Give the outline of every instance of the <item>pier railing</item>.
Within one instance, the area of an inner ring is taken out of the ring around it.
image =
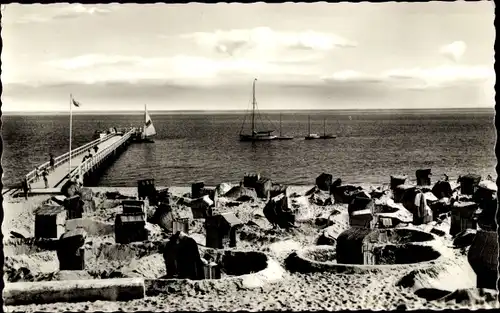
[[[71,151],[71,156],[72,158],[83,153],[97,145],[102,142],[107,140],[112,137],[116,135],[116,134],[111,133],[102,138],[97,139],[90,142]],[[36,181],[38,177],[37,174],[37,168],[40,173],[45,169],[49,169],[50,165],[50,162],[45,162],[34,170],[28,173],[25,177],[29,183]],[[54,159],[54,168],[55,168],[69,160],[69,152],[67,152],[55,158]]]
[[[98,152],[91,158],[84,161],[77,167],[71,171],[71,178],[73,178],[77,175],[80,175],[82,179],[83,174],[90,170],[90,169],[101,161],[125,142],[130,139],[132,135],[137,131],[133,128],[127,132],[123,134],[121,138],[109,146],[103,149]]]

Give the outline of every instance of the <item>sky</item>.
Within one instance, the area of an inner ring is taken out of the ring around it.
[[[3,8],[2,27],[2,111],[69,111],[70,94],[83,105],[75,110],[142,110],[145,104],[152,110],[241,110],[251,107],[252,83],[256,77],[256,98],[259,109],[290,110],[309,109],[474,108],[494,107],[494,39],[494,4],[490,2],[431,2],[416,3],[363,3],[265,4],[152,4],[148,5],[126,4],[89,5],[73,4],[31,5],[9,4]]]

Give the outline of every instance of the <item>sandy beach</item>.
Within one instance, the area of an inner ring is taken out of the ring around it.
[[[411,288],[396,286],[399,280],[418,266],[408,266],[404,268],[387,268],[380,272],[371,274],[299,273],[287,272],[282,280],[256,288],[242,289],[237,292],[222,292],[220,288],[208,289],[187,288],[183,292],[167,294],[124,302],[97,301],[93,302],[40,304],[13,306],[5,306],[7,312],[64,311],[134,311],[138,310],[165,311],[190,310],[196,311],[219,310],[233,311],[242,309],[251,311],[270,310],[303,310],[394,309],[404,307],[408,309],[477,308],[489,308],[496,305],[494,301],[479,303],[448,301],[428,301],[416,295]],[[334,209],[342,213],[332,216],[332,223],[342,230],[349,229],[347,210],[347,205],[337,204],[322,206],[310,202],[302,195],[313,186],[290,186],[290,194],[294,195],[294,203],[299,203],[303,206],[296,217],[298,228],[291,231],[281,230],[262,230],[251,237],[240,234],[238,250],[261,251],[284,266],[284,261],[291,252],[313,245],[323,229],[314,225],[315,218]],[[34,233],[34,218],[33,211],[50,196],[35,196],[25,200],[21,198],[4,200],[5,219],[2,228],[3,233],[8,235],[11,231],[16,231],[32,237]],[[15,267],[14,262],[29,267],[33,272],[44,273],[57,272],[57,257],[53,251],[20,253],[15,240],[6,236],[4,240],[7,263]],[[474,273],[468,264],[465,252],[450,248],[451,242],[449,236],[436,238],[437,243],[447,251],[447,264],[474,278]],[[148,256],[127,264],[117,263],[114,266],[124,271],[133,264],[141,263],[143,275],[151,277],[164,275],[163,262],[160,253],[153,253]],[[221,198],[218,211],[234,211],[245,224],[257,215],[262,215],[262,209],[265,204],[262,200],[229,208],[225,205],[229,200]],[[111,224],[118,209],[117,202],[107,201],[101,204],[101,208],[92,213],[85,213],[84,218],[103,223]],[[114,188],[101,187],[92,189],[95,195],[109,192],[118,192],[123,195],[136,196],[137,188]],[[189,233],[202,247],[204,244],[203,227],[201,221],[195,221]],[[86,241],[114,243],[114,234],[109,232],[100,236],[89,235]],[[150,230],[150,240],[166,240],[158,226],[147,223]],[[191,191],[189,187],[172,187],[168,190],[175,196],[180,197]],[[58,279],[92,279],[92,273],[83,275],[75,272],[74,277]],[[242,233],[252,231],[246,224]],[[445,273],[443,280],[455,278],[450,274],[447,279]],[[423,230],[430,225],[418,226]]]

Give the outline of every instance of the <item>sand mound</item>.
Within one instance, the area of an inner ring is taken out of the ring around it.
[[[100,222],[92,219],[84,218],[80,218],[76,219],[66,220],[66,230],[68,231],[73,230],[79,227],[81,227],[86,231],[88,236],[102,236],[114,234],[114,224]]]
[[[25,233],[34,236],[34,224],[35,218],[34,211],[45,201],[50,197],[46,195],[42,196],[36,196],[30,197],[27,201],[23,198],[14,200],[15,199],[4,200],[2,204],[4,216],[1,229],[5,237],[11,231],[17,231],[21,233]]]
[[[276,241],[289,239],[293,236],[285,230],[271,229],[263,229],[255,225],[245,225],[240,228],[239,233],[238,231],[240,240],[263,244],[276,242]]]
[[[85,280],[94,279],[94,277],[90,275],[87,271],[57,271],[59,272],[43,273],[39,274],[35,277],[34,281],[54,281],[75,280]]]
[[[376,264],[380,265],[409,264],[423,262],[434,260],[440,257],[442,255],[440,253],[429,246],[408,244],[402,245],[385,245],[381,247],[375,247],[374,252],[376,259]]]
[[[470,288],[466,289],[458,289],[451,293],[436,301],[445,302],[450,305],[453,304],[460,304],[469,306],[482,305],[488,303],[493,306],[498,307],[498,292],[495,290],[479,288]]]
[[[299,250],[301,248],[301,244],[298,242],[294,240],[286,240],[282,241],[278,241],[271,244],[263,250],[267,251],[266,250],[281,258],[291,253],[291,252]]]
[[[335,264],[335,249],[331,246],[316,246],[312,247],[307,247],[301,250],[292,252],[284,261],[286,267],[289,271],[293,273],[297,272],[304,273],[311,273],[324,271],[327,268]]]
[[[116,215],[122,213],[123,210],[121,205],[117,205],[110,208],[103,208],[99,209],[92,213],[92,217],[94,220],[106,223],[114,223]]]
[[[243,278],[242,285],[245,288],[250,288],[263,287],[266,283],[270,283],[278,281],[286,274],[285,270],[279,265],[279,263],[271,259],[267,259],[267,267],[263,270],[253,275],[247,275]]]
[[[105,243],[89,247],[86,248],[85,255],[86,269],[88,269],[94,277],[122,277],[125,275],[114,273],[125,267],[127,267],[133,262],[150,255],[161,252],[163,241],[148,241],[150,242],[128,244],[128,245],[123,244]]]
[[[292,199],[291,204],[292,208],[295,209],[295,214],[296,222],[301,222],[311,220],[313,220],[318,217],[325,216],[330,216],[330,213],[339,211],[341,216],[343,217],[339,217],[339,214],[332,214],[329,220],[346,220],[348,223],[348,217],[346,208],[342,205],[338,204],[327,205],[327,206],[312,204],[307,197],[300,197]]]
[[[32,237],[30,238],[22,239],[18,238],[14,239],[10,239],[4,242],[4,254],[7,256],[17,255],[24,254],[29,254],[41,252],[49,250],[50,251],[56,250],[57,240],[45,239],[37,239]]]
[[[329,248],[327,249],[315,249],[307,250],[307,252],[303,255],[307,258],[314,261],[319,262],[331,262],[335,261],[336,257],[336,251],[333,249]]]
[[[223,250],[208,248],[204,248],[200,247],[200,256],[210,256],[214,261],[220,265],[223,272],[229,276],[238,276],[258,272],[266,268],[268,259],[267,255],[261,252],[253,251]]]
[[[318,238],[316,242],[317,245],[335,245],[337,239],[339,235],[347,229],[349,228],[348,224],[346,223],[339,223],[337,222],[332,225],[328,227],[323,230],[321,235]]]
[[[310,273],[315,272],[331,272],[347,274],[358,274],[377,273],[392,270],[410,270],[412,266],[416,266],[421,262],[425,262],[438,259],[442,254],[430,246],[406,244],[397,246],[391,245],[374,246],[372,253],[367,255],[359,251],[351,250],[342,252],[332,246],[326,245],[321,245],[309,246],[292,253],[286,258],[285,263],[286,267],[292,272]],[[338,261],[340,253],[348,253],[359,256],[355,260],[361,259],[361,262],[353,264]],[[371,255],[370,259],[365,258]],[[426,266],[431,266],[431,263]]]
[[[140,277],[154,279],[159,278],[166,275],[166,268],[164,262],[163,255],[157,253],[138,259],[133,259],[130,264],[121,270],[124,275],[128,277]]]
[[[238,276],[258,272],[266,268],[268,258],[264,253],[251,251],[225,251],[224,255],[222,258],[222,265],[225,273],[232,276]]]
[[[9,282],[26,281],[34,281],[35,276],[41,273],[49,273],[57,271],[59,268],[59,262],[56,253],[53,251],[48,251],[42,252],[25,255],[6,256],[4,266],[4,279]]]
[[[434,289],[451,292],[455,291],[458,288],[463,288],[465,289],[475,287],[476,283],[476,275],[464,257],[460,260],[450,260],[426,269],[417,269],[412,271],[401,278],[395,285],[398,286],[409,288],[414,291],[421,289]]]
[[[387,229],[385,234],[388,234],[388,239],[390,243],[397,244],[404,244],[414,242],[424,242],[431,241],[435,239],[433,235],[429,233],[409,228],[397,228],[395,229]]]
[[[224,198],[233,199],[233,200],[244,196],[248,197],[252,199],[258,199],[257,194],[255,190],[253,189],[241,186],[236,186],[232,188],[226,193],[225,192]]]
[[[118,260],[123,261],[130,260],[136,258],[140,258],[154,253],[158,253],[161,249],[164,243],[160,241],[149,241],[147,242],[142,242],[127,244],[115,244],[105,243],[105,244],[93,247],[89,252],[95,259]]]

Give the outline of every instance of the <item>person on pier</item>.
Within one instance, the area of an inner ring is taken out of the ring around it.
[[[48,173],[46,169],[45,168],[42,172],[42,174],[41,174],[43,178],[45,184],[45,188],[49,188],[48,181]]]
[[[95,146],[94,147],[94,152],[97,153],[98,149],[99,149],[97,145]]]
[[[52,153],[50,153],[49,156],[50,158],[49,163],[51,171],[53,171],[55,167],[55,162],[54,157]]]

